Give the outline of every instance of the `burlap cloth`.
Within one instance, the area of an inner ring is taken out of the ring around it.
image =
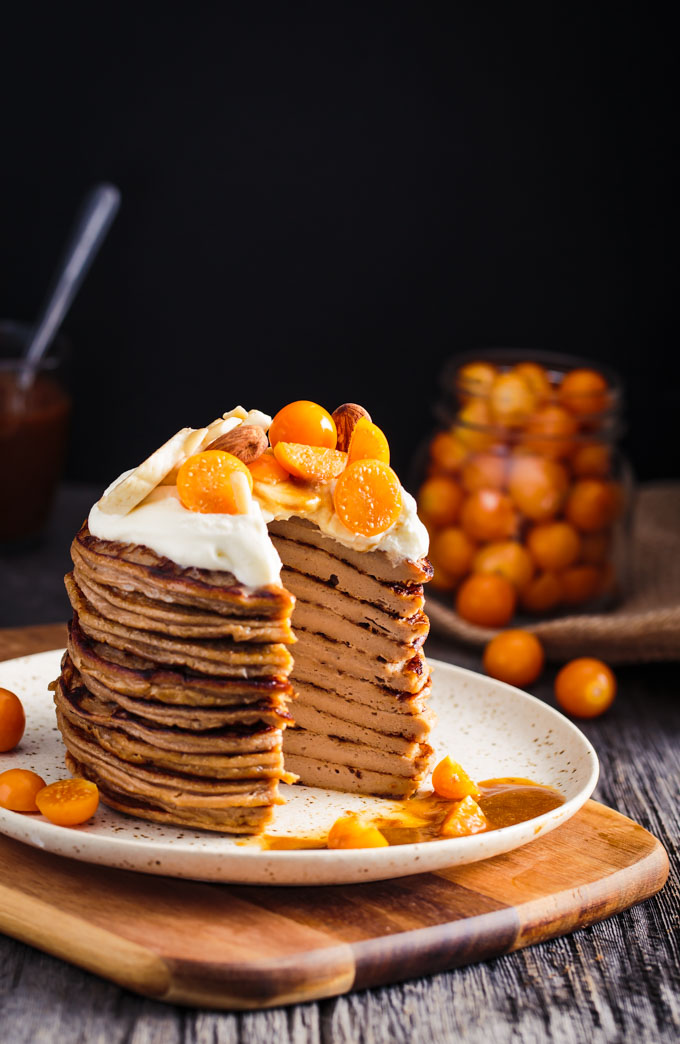
[[[533,631],[541,640],[548,658],[561,661],[576,656],[586,655],[599,657],[611,663],[663,661],[680,659],[680,484],[667,483],[642,487],[637,494],[633,516],[629,588],[616,608],[601,614],[573,614],[536,623],[523,621],[511,624]],[[427,597],[427,609],[433,633],[479,646],[485,645],[497,631],[465,623],[452,609],[451,602],[439,593]]]

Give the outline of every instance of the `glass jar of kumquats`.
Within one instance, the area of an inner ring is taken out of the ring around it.
[[[429,442],[425,475],[418,491],[419,514],[430,531],[434,589],[451,593],[457,613],[469,623],[501,628],[514,619],[610,608],[626,586],[632,482],[630,470],[617,445],[622,431],[623,392],[619,378],[598,364],[566,356],[496,349],[454,358],[442,375],[442,395],[437,412],[441,425]]]

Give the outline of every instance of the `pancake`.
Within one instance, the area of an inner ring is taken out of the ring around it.
[[[395,521],[375,538],[363,534],[362,519],[344,515],[331,480],[316,481],[314,467],[295,478],[277,466],[272,452],[247,474],[226,459],[220,494],[234,499],[220,504],[205,477],[220,461],[211,454],[175,482],[178,471],[193,456],[170,461],[172,439],[136,468],[120,477],[93,508],[71,545],[73,569],[64,580],[73,612],[60,678],[53,685],[57,717],[67,751],[67,764],[99,784],[104,802],[128,814],[163,822],[245,833],[261,830],[279,800],[278,781],[299,778],[302,784],[398,798],[414,794],[431,764],[430,669],[423,649],[429,632],[423,586],[433,575],[426,553],[427,533],[406,490],[394,495]],[[218,448],[237,455],[251,445],[264,454],[262,434],[249,442],[248,425],[266,429],[270,419],[238,408],[223,418],[228,426]],[[348,416],[365,411],[348,403],[340,411],[343,440],[349,438]],[[333,458],[334,466],[354,467],[346,441]],[[359,505],[372,495],[369,479],[355,488]],[[198,438],[192,429],[182,429],[180,443]]]

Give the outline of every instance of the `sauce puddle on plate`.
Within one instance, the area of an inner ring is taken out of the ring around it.
[[[487,832],[538,817],[562,805],[565,799],[555,788],[521,778],[503,778],[483,781],[478,784],[481,793],[477,800],[488,822]],[[456,803],[432,793],[395,803],[394,810],[389,816],[361,816],[362,820],[376,826],[392,846],[427,841],[442,840],[441,829],[445,818]],[[325,849],[327,845],[327,834],[302,836],[266,835],[251,839],[265,850],[288,850]]]

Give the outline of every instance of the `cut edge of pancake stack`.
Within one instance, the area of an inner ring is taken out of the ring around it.
[[[232,833],[258,833],[267,825],[278,802],[278,780],[292,781],[283,764],[282,733],[291,718],[287,708],[292,691],[287,678],[293,661],[287,646],[294,640],[289,621],[294,600],[283,588],[247,589],[229,573],[181,568],[146,547],[96,539],[84,525],[70,548],[75,568],[64,578],[73,611],[60,677],[53,685],[58,724],[66,747],[68,770],[95,782],[106,805],[144,819]]]
[[[292,617],[296,640],[291,678],[296,694],[293,725],[284,734],[285,765],[307,785],[394,798],[413,795],[430,765],[432,750],[427,741],[433,718],[426,705],[431,689],[430,672],[422,650],[430,625],[424,611],[423,584],[433,575],[429,561],[393,560],[383,551],[360,552],[348,549],[302,518],[271,522],[268,529],[283,563],[282,582],[297,600]]]

